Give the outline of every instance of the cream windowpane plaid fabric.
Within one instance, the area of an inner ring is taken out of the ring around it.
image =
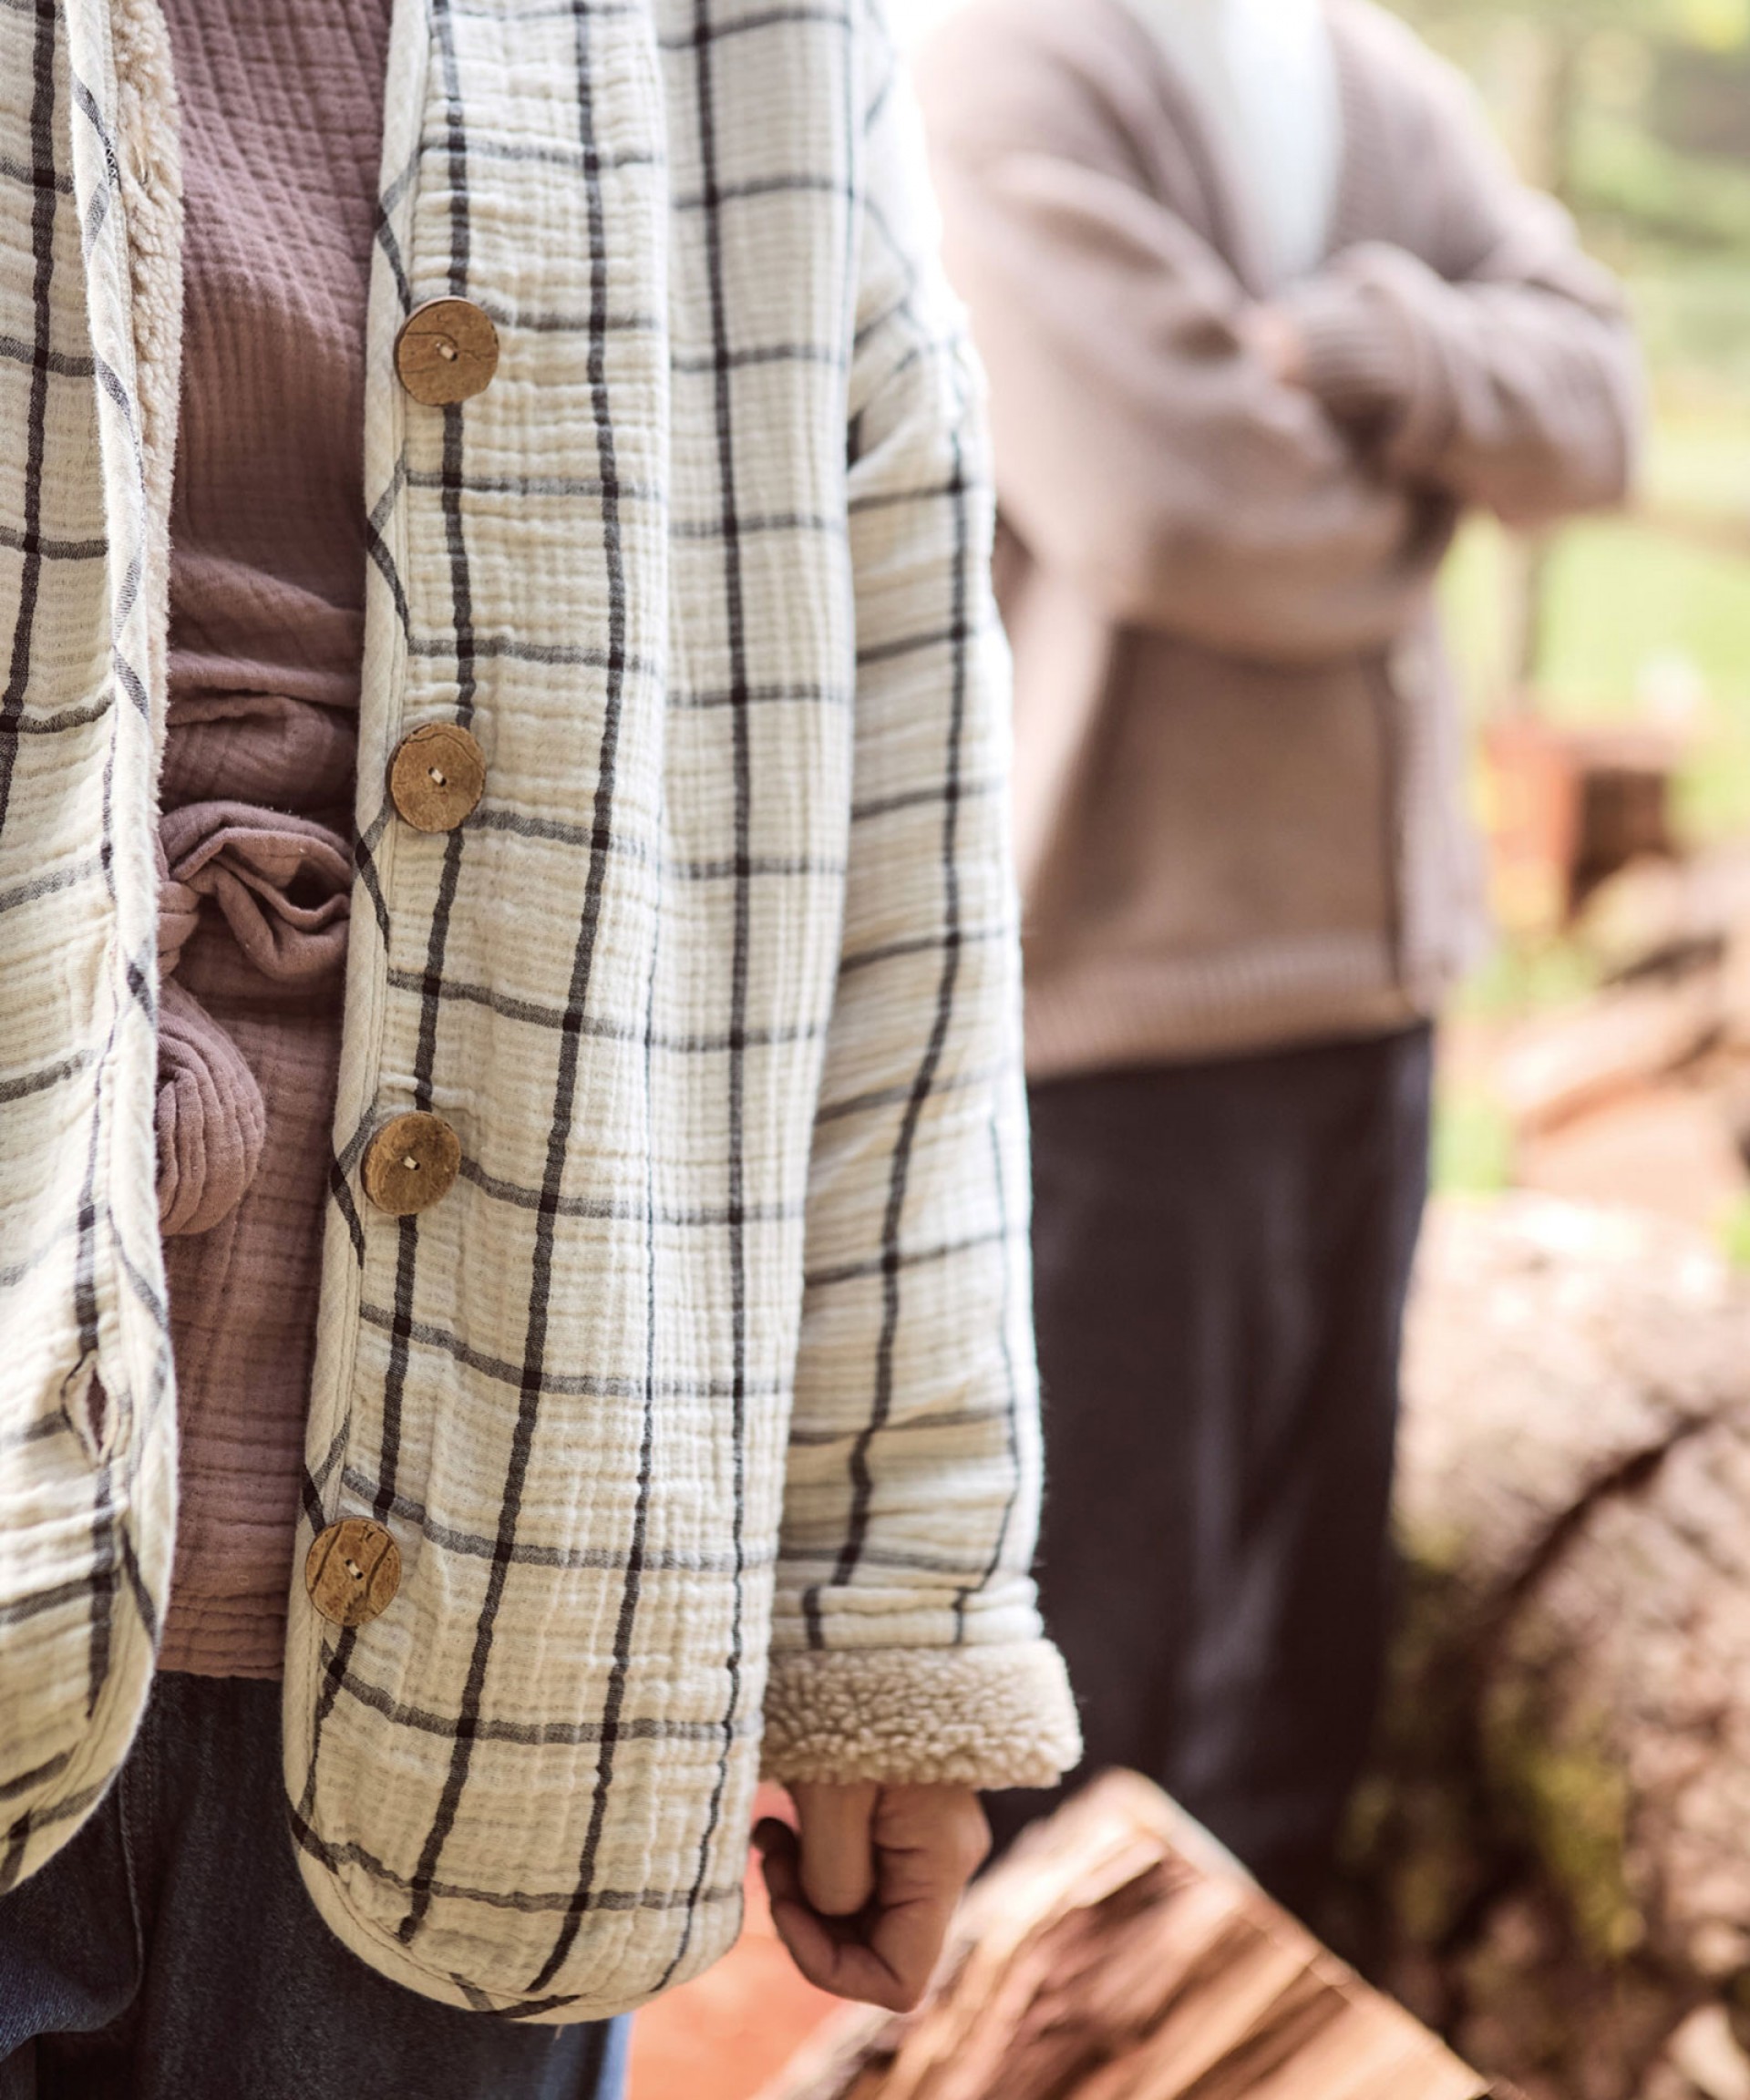
[[[1041,1780],[1073,1754],[1073,1721],[1026,1580],[1038,1464],[1027,1295],[1014,913],[1006,860],[1004,665],[984,578],[990,507],[973,382],[932,261],[909,101],[879,22],[863,8],[710,0],[398,0],[390,63],[365,468],[373,561],[360,764],[359,872],[304,1538],[341,1515],[374,1515],[396,1534],[405,1570],[396,1603],[368,1627],[339,1632],[294,1596],[287,1677],[286,1787],[307,1881],[325,1917],[364,1957],[417,1990],[526,2018],[578,2019],[617,2010],[705,1965],[732,1938],[760,1735],[777,1772]],[[447,293],[487,307],[504,345],[494,385],[460,409],[417,407],[392,382],[392,338],[411,304]],[[396,820],[382,783],[398,738],[422,720],[465,722],[488,754],[487,797],[458,832],[417,835]],[[443,1204],[397,1223],[364,1200],[357,1160],[384,1117],[411,1107],[440,1113],[461,1137],[463,1177]]]

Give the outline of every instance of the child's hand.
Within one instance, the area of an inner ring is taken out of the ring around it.
[[[776,1930],[804,1978],[824,1991],[902,2012],[918,2005],[929,1987],[959,1896],[989,1850],[989,1830],[976,1793],[966,1787],[870,1785],[795,1785],[789,1790],[798,1816],[798,1831],[768,1818],[755,1829]]]

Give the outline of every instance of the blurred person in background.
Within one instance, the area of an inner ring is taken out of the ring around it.
[[[1388,1603],[1387,1529],[1402,1315],[1427,1179],[1433,1017],[1480,936],[1478,867],[1462,812],[1463,742],[1432,603],[1437,570],[1467,504],[1528,527],[1623,496],[1637,438],[1639,360],[1614,282],[1580,252],[1565,212],[1515,180],[1461,81],[1397,20],[1354,0],[973,0],[926,45],[920,69],[953,274],[991,377],[1000,507],[999,592],[1017,660],[1017,837],[1026,895],[1027,1035],[1035,1138],[1038,1318],[1054,1484],[1042,1537],[1043,1600],[1084,1705],[1087,1771],[1128,1765],[1157,1777],[1295,1908],[1317,1902],[1374,1712]],[[1054,1798],[1041,1794],[996,1805],[1000,1836]]]

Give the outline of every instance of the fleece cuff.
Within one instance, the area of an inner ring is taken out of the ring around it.
[[[772,1655],[765,1708],[764,1775],[780,1782],[848,1783],[857,1781],[963,1786],[989,1789],[1049,1786],[1080,1759],[1079,1726],[1063,1662],[1053,1645],[1041,1642],[942,1650],[887,1649],[778,1652]]]

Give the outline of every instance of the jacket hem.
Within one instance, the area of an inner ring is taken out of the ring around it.
[[[633,2012],[723,1957],[741,1929],[739,1906],[734,1906],[733,1930],[726,1933],[699,1930],[689,1959],[673,1978],[636,1994],[601,1995],[573,1994],[555,1991],[541,1996],[487,1989],[458,1974],[448,1973],[419,1962],[396,1936],[360,1916],[348,1901],[343,1885],[323,1858],[319,1840],[312,1837],[298,1848],[298,1864],[304,1885],[325,1926],[348,1951],[375,1971],[418,1995],[465,2011],[511,2018],[523,2024],[564,2025],[602,2022]]]
[[[1080,1761],[1080,1730],[1064,1662],[1054,1646],[1042,1640],[1022,1645],[972,1646],[942,1650],[888,1649],[774,1653],[765,1704],[764,1776],[779,1783],[938,1785],[998,1789],[1050,1786]]]

